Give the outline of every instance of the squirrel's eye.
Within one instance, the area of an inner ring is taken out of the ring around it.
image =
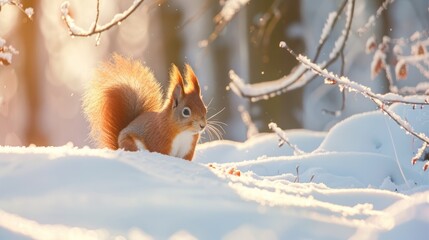
[[[183,118],[184,117],[189,117],[191,115],[191,111],[189,107],[184,107],[182,111]]]

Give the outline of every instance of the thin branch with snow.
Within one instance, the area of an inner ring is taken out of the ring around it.
[[[254,101],[265,100],[270,98],[301,87],[307,84],[314,79],[317,75],[309,70],[300,63],[292,70],[290,74],[276,80],[253,84],[246,84],[232,69],[230,72],[230,77],[231,81],[229,85],[231,89],[238,95],[249,99],[254,102]],[[343,12],[347,2],[347,10],[345,11],[346,21],[344,28],[341,34],[337,39],[334,47],[331,51],[327,60],[320,63],[323,68],[327,68],[331,65],[340,57],[341,53],[344,49],[349,36],[354,10],[355,0],[346,0],[337,11],[337,16]],[[316,62],[319,56],[320,52],[326,41],[323,41],[319,44],[318,49],[313,61]],[[335,17],[332,21],[331,31],[327,33],[322,33],[323,35],[327,34],[328,35],[332,34],[332,29],[337,22]],[[280,42],[280,47],[284,44],[284,42]]]
[[[382,111],[390,117],[396,123],[408,133],[414,136],[424,142],[429,143],[429,138],[424,133],[420,133],[414,130],[412,126],[388,107],[395,103],[400,103],[410,105],[421,105],[419,106],[429,105],[429,98],[426,96],[415,95],[411,99],[394,93],[380,94],[373,93],[370,88],[355,82],[343,76],[340,77],[316,64],[306,57],[302,55],[297,55],[293,50],[286,46],[284,47],[301,63],[320,76],[325,78],[325,84],[338,85],[351,91],[356,92],[372,100],[379,108]]]
[[[0,12],[4,5],[12,5],[16,7],[30,19],[32,19],[33,14],[34,16],[34,12],[33,8],[29,7],[28,8],[24,8],[23,4],[19,1],[9,0],[1,0],[0,3]]]
[[[375,21],[379,18],[380,18],[383,11],[387,10],[388,5],[393,3],[395,1],[393,0],[385,0],[377,10],[375,15],[371,15],[368,19],[364,26],[358,29],[357,32],[360,35],[365,34],[363,33],[367,32],[370,27],[375,25]]]
[[[387,36],[383,36],[381,43],[377,44],[374,35],[367,40],[366,47],[366,51],[368,54],[374,52],[371,68],[371,77],[374,79],[383,69],[389,84],[389,89],[391,92],[398,93],[405,95],[414,94],[425,92],[427,88],[422,91],[421,87],[416,86],[415,88],[408,86],[400,89],[395,85],[394,76],[396,81],[406,80],[408,76],[409,66],[414,66],[425,78],[429,79],[429,54],[427,50],[429,47],[429,40],[428,40],[425,32],[416,32],[407,38],[393,39]],[[404,50],[410,52],[409,54],[404,54]],[[387,59],[389,55],[391,59]],[[393,69],[393,75],[391,69]]]
[[[414,166],[418,160],[422,157],[425,151],[428,146],[428,143],[424,142],[423,142],[422,146],[420,147],[414,157],[412,158],[411,162]]]
[[[6,45],[6,41],[2,38],[0,36],[0,65],[5,65],[3,66],[9,65],[12,63],[13,55],[16,55],[20,53],[11,45]]]
[[[1,37],[0,38],[0,65],[7,66],[5,65],[10,65],[12,62],[13,56],[19,54],[19,51],[15,49],[12,45],[6,45],[6,40]],[[19,1],[9,0],[1,0],[0,3],[0,12],[2,8],[2,7],[6,5],[12,5],[16,7],[23,13],[31,20],[32,20],[32,16],[34,15],[34,11],[33,8],[29,7],[28,8],[24,8],[23,4]]]
[[[285,132],[279,127],[278,127],[276,123],[271,122],[271,123],[268,125],[270,129],[276,133],[279,138],[279,147],[280,147],[285,143],[293,150],[295,155],[301,155],[305,154],[305,152],[298,148],[296,145],[292,144],[286,136]]]
[[[348,1],[346,0],[340,5],[340,6],[338,10],[336,12],[332,12],[329,14],[324,27],[321,34],[318,47],[317,48],[316,53],[313,59],[313,63],[317,61],[320,55],[322,49],[326,43],[327,40],[329,36],[332,32],[332,30],[335,26],[339,18],[340,14],[344,9]]]
[[[338,84],[345,88],[347,88],[352,91],[360,93],[365,96],[378,101],[383,104],[389,106],[395,103],[401,103],[409,105],[429,105],[429,97],[417,95],[410,99],[406,97],[396,94],[392,93],[382,94],[377,94],[373,92],[369,87],[362,85],[356,82],[350,80],[344,76],[340,77],[322,67],[312,62],[307,57],[302,55],[298,55],[291,50],[288,46],[284,46],[291,54],[295,56],[297,60],[318,75],[325,78],[325,83],[332,85]]]
[[[101,33],[104,32],[117,25],[119,25],[133,13],[145,0],[134,0],[130,7],[128,9],[121,13],[116,14],[110,21],[100,26],[98,22],[99,20],[99,16],[100,12],[99,7],[99,0],[97,0],[96,11],[96,16],[95,20],[91,25],[88,30],[85,30],[79,26],[76,25],[74,19],[70,16],[69,11],[69,7],[70,5],[68,1],[62,2],[61,9],[62,17],[66,24],[68,29],[71,36],[80,37],[88,37],[93,35],[97,35],[97,45],[99,42]]]
[[[243,7],[244,5],[248,4],[250,0],[227,0],[222,3],[224,4],[220,12],[215,16],[214,21],[216,25],[214,31],[210,34],[208,38],[199,42],[199,46],[202,47],[206,47],[216,39],[220,33],[225,27],[233,18]]]

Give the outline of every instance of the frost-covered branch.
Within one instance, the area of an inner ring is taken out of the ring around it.
[[[298,65],[290,74],[281,78],[277,80],[270,81],[252,84],[247,84],[232,70],[230,70],[229,75],[232,82],[229,85],[230,89],[236,94],[242,97],[249,98],[253,102],[255,102],[263,99],[266,100],[270,98],[292,90],[296,89],[305,85],[314,75],[314,74],[310,72],[302,65]]]
[[[199,42],[199,46],[202,47],[206,47],[211,43],[217,38],[219,34],[225,27],[233,18],[243,7],[244,5],[248,4],[250,0],[226,0],[222,2],[223,6],[220,12],[215,16],[214,21],[216,25],[214,31],[210,34],[208,38]]]
[[[376,100],[384,105],[389,106],[395,103],[401,103],[409,105],[429,105],[429,97],[425,96],[414,96],[414,98],[410,98],[406,97],[396,94],[392,93],[382,94],[377,94],[373,92],[369,87],[362,85],[356,82],[350,80],[346,77],[342,76],[340,77],[322,67],[317,64],[313,63],[310,59],[302,55],[298,55],[291,50],[286,44],[285,47],[291,54],[295,56],[298,61],[315,73],[320,76],[325,78],[325,84],[331,85],[335,85],[337,84],[341,87],[346,88],[352,91],[360,93],[365,96],[370,98]]]
[[[374,79],[384,69],[389,85],[390,92],[399,93],[404,95],[424,93],[428,90],[428,85],[419,83],[416,87],[405,87],[399,90],[395,85],[394,76],[397,81],[408,79],[409,66],[415,66],[425,78],[429,79],[429,54],[427,50],[429,46],[429,40],[426,32],[416,32],[408,38],[392,39],[386,36],[383,36],[381,43],[377,44],[374,36],[368,38],[366,45],[366,53],[374,53],[371,68],[371,77]],[[394,59],[388,61],[387,55]],[[393,62],[393,65],[388,63]],[[391,69],[393,69],[393,75]],[[410,53],[405,53],[406,51]]]
[[[407,55],[397,54],[396,56],[398,61],[395,67],[395,72],[398,80],[403,80],[407,78],[407,73],[408,65],[412,65],[416,67],[420,72],[424,76],[429,79],[429,69],[427,65],[429,61],[429,53],[427,52],[427,48],[429,45],[429,41],[428,40],[419,42],[411,46],[411,54]]]
[[[299,149],[296,145],[292,144],[286,136],[285,132],[279,127],[278,127],[276,123],[271,122],[269,125],[268,125],[270,129],[276,133],[279,138],[279,147],[280,147],[286,143],[294,152],[294,155],[301,155],[305,154],[305,152]]]
[[[285,45],[285,47],[291,54],[295,56],[298,61],[320,76],[325,78],[325,84],[333,85],[337,85],[350,91],[358,93],[372,100],[379,108],[382,111],[386,114],[408,133],[414,136],[424,142],[429,144],[429,138],[423,133],[419,133],[413,129],[413,127],[388,107],[394,103],[401,103],[415,106],[416,105],[429,105],[429,98],[426,96],[421,96],[405,97],[394,93],[382,94],[375,94],[370,88],[350,80],[346,77],[342,76],[341,77],[319,66],[306,57],[301,55],[298,55]]]
[[[0,38],[0,65],[7,66],[5,65],[10,65],[12,62],[13,56],[19,54],[19,51],[15,49],[12,45],[8,45],[6,44],[6,40],[1,37]],[[11,5],[16,7],[23,13],[31,20],[33,15],[34,15],[34,11],[33,8],[29,7],[28,8],[24,8],[23,4],[19,1],[7,0],[0,0],[0,12],[4,6],[7,5]]]
[[[412,159],[411,162],[413,165],[416,164],[416,163],[423,155],[428,145],[428,143],[424,142],[423,143],[421,147],[420,147],[415,155]]]
[[[82,37],[88,37],[97,34],[97,45],[98,45],[100,38],[102,32],[104,32],[117,25],[119,25],[133,13],[145,0],[134,0],[130,7],[128,9],[121,13],[116,14],[110,21],[100,26],[98,22],[99,20],[99,13],[100,15],[99,2],[101,0],[97,0],[95,21],[91,25],[88,30],[85,30],[81,27],[75,24],[74,19],[70,16],[69,11],[69,7],[70,5],[68,1],[63,2],[61,5],[61,9],[62,17],[66,24],[68,29],[71,36]]]
[[[28,8],[24,8],[23,4],[19,1],[9,0],[0,0],[0,12],[2,8],[2,7],[9,4],[10,5],[12,5],[16,7],[30,19],[32,19],[33,14],[34,16],[34,12],[33,8],[29,7]]]
[[[0,65],[5,65],[3,66],[10,65],[12,62],[13,55],[16,55],[20,53],[11,45],[6,45],[6,41],[2,38],[0,36]]]
[[[263,99],[267,99],[301,87],[307,84],[317,76],[300,63],[293,69],[290,74],[276,80],[253,84],[246,84],[232,69],[230,72],[231,83],[229,85],[232,90],[238,95],[247,98],[251,99],[251,101],[258,101]],[[344,49],[350,33],[354,10],[355,0],[346,0],[337,11],[337,16],[343,12],[347,3],[347,9],[345,10],[346,22],[343,30],[341,34],[337,39],[333,48],[331,51],[327,60],[320,63],[323,68],[326,68],[333,64],[339,57]],[[326,41],[322,40],[326,37],[321,37],[321,41],[319,44],[318,49],[313,61],[316,62],[319,56],[319,54]],[[331,30],[327,33],[322,31],[322,36],[332,34],[332,29],[337,22],[337,17],[329,17],[333,18],[328,25],[332,25]],[[281,42],[280,47],[283,47]]]
[[[375,15],[371,15],[363,27],[359,28],[357,31],[359,35],[361,35],[365,33],[370,27],[375,25],[375,21],[379,18],[380,18],[383,11],[387,10],[388,5],[393,3],[395,1],[393,0],[384,0],[384,1],[381,5],[377,10]]]
[[[335,12],[332,12],[329,14],[321,34],[318,47],[317,48],[316,53],[313,59],[313,62],[316,62],[318,59],[322,49],[326,42],[329,36],[332,32],[332,30],[335,26],[339,18],[341,12],[343,12],[345,6],[348,1],[346,0],[340,5],[339,9]]]

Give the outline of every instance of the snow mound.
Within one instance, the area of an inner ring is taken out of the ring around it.
[[[246,239],[424,239],[426,226],[429,222],[429,174],[422,171],[423,161],[411,166],[410,160],[421,143],[406,133],[388,118],[379,112],[371,112],[354,116],[339,123],[328,132],[315,132],[300,130],[285,131],[289,140],[307,153],[295,157],[292,150],[286,146],[278,147],[276,134],[260,134],[243,143],[219,141],[199,145],[193,162],[154,153],[115,151],[104,149],[75,148],[71,145],[60,147],[0,147],[0,239]],[[417,130],[427,134],[428,110],[396,106],[395,111],[410,122]]]

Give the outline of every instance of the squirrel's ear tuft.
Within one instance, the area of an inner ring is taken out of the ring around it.
[[[185,78],[187,85],[186,92],[192,92],[194,91],[200,93],[200,88],[198,80],[193,70],[190,65],[186,64],[185,67]]]
[[[175,106],[176,108],[179,101],[184,95],[185,94],[184,89],[185,89],[183,79],[176,65],[172,64],[171,70],[170,73],[170,80],[169,89],[168,91],[170,99],[172,102],[173,109]]]

